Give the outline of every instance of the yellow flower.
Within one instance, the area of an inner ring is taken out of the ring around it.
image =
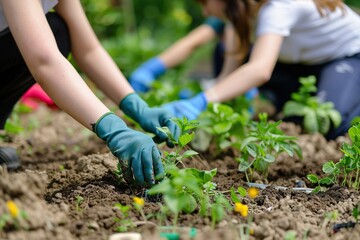
[[[254,187],[250,187],[248,190],[248,194],[250,198],[254,199],[255,198],[259,195],[259,191],[258,189]]]
[[[13,218],[16,218],[19,214],[19,210],[17,206],[14,201],[9,200],[9,201],[6,202],[7,207],[10,214]]]
[[[248,206],[244,204],[237,202],[239,203],[235,203],[234,211],[240,213],[243,217],[247,217],[248,215]]]
[[[135,204],[141,207],[143,207],[145,202],[143,198],[135,197],[133,198],[134,204]]]

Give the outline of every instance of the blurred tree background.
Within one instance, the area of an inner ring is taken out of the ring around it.
[[[89,20],[98,36],[107,50],[122,70],[126,77],[140,64],[144,61],[158,54],[163,50],[192,29],[202,23],[204,19],[202,15],[200,5],[193,0],[172,1],[166,0],[89,0],[82,0],[82,4],[85,10]]]

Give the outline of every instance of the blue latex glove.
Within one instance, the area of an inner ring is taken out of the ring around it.
[[[249,101],[251,101],[258,96],[259,92],[257,87],[250,89],[249,91],[244,94],[246,99]],[[248,110],[250,114],[251,119],[255,113],[255,111],[253,105],[251,105]]]
[[[119,106],[122,111],[127,115],[140,124],[140,125],[145,131],[150,132],[155,134],[154,141],[158,143],[168,140],[168,137],[162,132],[157,129],[157,127],[168,127],[173,136],[177,140],[180,134],[180,127],[174,122],[170,119],[175,116],[170,113],[167,109],[163,108],[150,108],[146,102],[137,95],[138,94],[133,93],[125,97],[121,102]],[[174,147],[171,141],[167,141],[167,145],[170,147]]]
[[[190,120],[193,120],[197,118],[200,113],[206,110],[207,106],[207,100],[203,91],[192,98],[172,102],[165,105],[163,106],[167,109],[175,116],[180,118],[185,117]]]
[[[110,112],[105,114],[93,125],[93,129],[97,136],[106,142],[111,152],[119,159],[119,163],[125,180],[129,183],[134,182],[138,184],[144,184],[144,182],[151,184],[155,184],[155,176],[163,176],[164,172],[159,151],[151,138],[143,133],[128,128],[124,121],[123,121],[113,113]]]
[[[249,90],[249,91],[244,94],[246,99],[248,100],[252,100],[256,97],[257,97],[259,93],[258,88],[255,87]]]
[[[179,92],[178,97],[179,95],[179,99],[187,99],[193,97],[195,95],[193,91],[189,89],[185,88],[186,89],[183,89]]]
[[[132,73],[129,78],[129,81],[131,85],[136,92],[147,92],[150,88],[151,83],[154,81],[161,75],[166,71],[166,67],[162,61],[158,58],[154,57],[145,62]]]

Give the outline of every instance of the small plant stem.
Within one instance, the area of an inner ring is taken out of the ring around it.
[[[250,182],[247,172],[247,171],[246,169],[245,174],[247,182]],[[250,171],[251,171],[251,170],[250,169]]]
[[[140,213],[144,221],[144,222],[148,222],[143,210],[144,209],[140,209]]]
[[[356,190],[357,191],[359,187],[359,170],[360,170],[358,167],[356,171],[355,185],[356,187],[355,186]]]
[[[177,225],[178,217],[179,213],[177,213],[174,215],[173,224],[174,229]]]

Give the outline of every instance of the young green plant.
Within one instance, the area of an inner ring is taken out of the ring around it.
[[[255,170],[262,175],[266,180],[270,164],[274,163],[280,153],[286,153],[291,157],[293,157],[295,152],[299,158],[302,158],[302,153],[300,148],[295,141],[298,138],[285,135],[278,127],[282,121],[274,122],[269,122],[267,119],[268,117],[266,113],[259,113],[259,121],[251,121],[249,125],[248,135],[239,145],[241,153],[241,157],[235,159],[239,162],[239,171],[244,172],[248,181],[250,181]]]
[[[321,179],[314,174],[310,174],[306,177],[313,183],[317,183],[319,185],[315,190],[319,189],[321,185],[327,185],[331,184],[338,183],[343,186],[353,187],[355,190],[359,190],[360,184],[360,122],[351,127],[348,131],[349,137],[353,144],[344,143],[340,150],[343,152],[343,157],[337,162],[330,161],[324,164],[322,168],[323,171],[326,175],[326,177]]]
[[[316,78],[314,76],[310,76],[306,78],[300,78],[301,87],[300,87],[298,92],[291,94],[292,100],[286,102],[284,106],[283,111],[285,117],[293,117],[291,116],[303,117],[303,126],[308,133],[312,133],[319,132],[323,134],[328,133],[331,127],[331,123],[336,129],[340,124],[342,119],[340,113],[334,109],[334,104],[331,102],[322,102],[320,98],[316,96],[312,96],[317,92],[316,82]]]

